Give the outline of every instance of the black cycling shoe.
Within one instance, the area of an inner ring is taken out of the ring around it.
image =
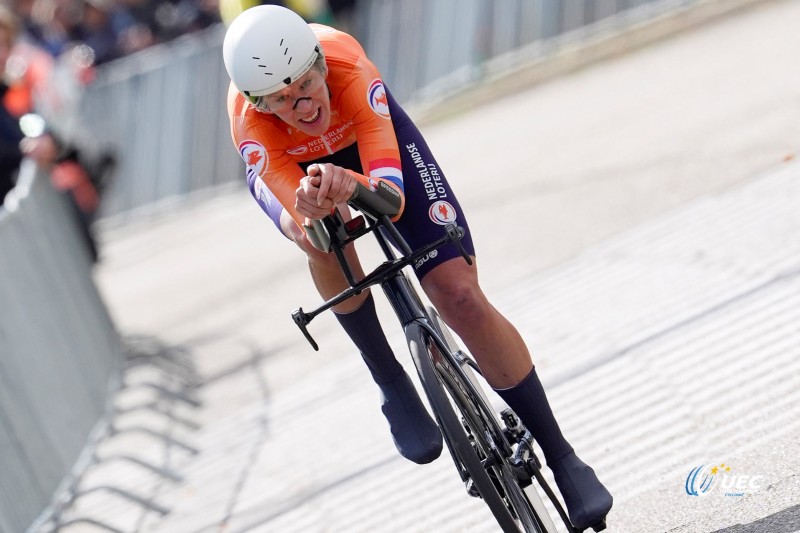
[[[606,488],[600,482],[592,468],[587,465],[572,452],[549,466],[553,472],[556,483],[564,499],[570,519],[574,527],[581,530],[591,527],[596,531],[600,531],[605,528],[605,518],[613,503],[613,498]]]
[[[399,453],[404,457],[418,464],[423,464],[431,462],[440,456],[443,448],[443,442],[441,432],[425,408],[407,373],[403,372],[391,382],[379,385],[382,393],[382,401],[381,410],[389,423],[392,436]]]

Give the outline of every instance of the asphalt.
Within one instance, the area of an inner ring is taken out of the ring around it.
[[[616,495],[608,531],[631,532],[798,531],[800,424],[800,236],[800,140],[800,70],[792,68],[799,45],[800,2],[768,2],[732,17],[535,87],[423,128],[468,214],[477,245],[482,284],[493,303],[516,324],[529,344],[565,433]],[[81,520],[63,531],[87,530],[89,518],[125,531],[331,531],[495,531],[485,506],[465,495],[446,457],[422,467],[398,457],[378,408],[377,393],[357,355],[330,317],[322,317],[310,327],[323,351],[313,352],[288,318],[292,308],[317,304],[303,261],[241,189],[225,189],[141,215],[141,222],[117,228],[111,220],[103,229],[103,256],[95,277],[132,355],[150,356],[127,372],[127,387],[114,399],[121,412],[114,421],[118,432],[98,443],[96,465],[87,470],[80,484],[81,495],[64,511],[64,520]],[[686,494],[686,478],[694,467],[724,464],[733,468],[703,497]],[[378,307],[402,364],[411,365],[384,301]],[[181,396],[160,394],[149,384],[158,383]],[[378,252],[368,247],[362,251],[369,264]],[[157,471],[119,456],[140,458]]]

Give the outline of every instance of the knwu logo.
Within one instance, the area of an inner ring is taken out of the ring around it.
[[[687,495],[694,496],[704,496],[714,491],[723,492],[726,497],[740,497],[755,492],[760,489],[762,476],[743,475],[734,473],[731,466],[723,463],[719,465],[701,465],[692,469],[686,479],[685,488]]]
[[[374,79],[368,88],[367,93],[367,100],[370,106],[376,114],[383,118],[387,119],[391,118],[385,87],[380,79]]]

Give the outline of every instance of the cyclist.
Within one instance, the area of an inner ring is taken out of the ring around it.
[[[224,62],[231,81],[227,102],[233,141],[245,162],[249,191],[280,231],[306,253],[313,281],[322,297],[328,299],[348,287],[335,257],[313,248],[301,227],[310,219],[321,219],[339,205],[345,217],[350,215],[344,204],[359,183],[371,188],[380,180],[394,188],[404,201],[395,226],[414,249],[441,237],[444,225],[457,220],[466,232],[463,243],[470,255],[475,256],[467,222],[456,198],[420,132],[392,96],[358,42],[349,35],[324,25],[308,24],[293,11],[271,4],[247,9],[229,24],[223,47]],[[540,445],[576,527],[589,527],[603,519],[612,506],[612,498],[590,467],[580,460],[559,429],[526,347],[518,332],[488,301],[478,283],[476,267],[467,265],[454,247],[445,247],[419,261],[414,268],[423,288],[448,325],[463,339],[488,381],[529,428]],[[372,296],[367,291],[333,308],[338,321],[355,344],[382,393],[382,408],[399,453],[416,463],[427,463],[438,457],[442,449],[441,434],[389,346],[378,320]],[[364,276],[352,246],[345,250],[357,276]]]

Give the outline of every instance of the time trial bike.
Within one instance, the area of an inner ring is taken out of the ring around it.
[[[456,245],[467,263],[473,262],[460,242],[464,230],[453,224],[447,225],[441,238],[417,250],[411,250],[390,219],[399,212],[400,200],[398,193],[381,182],[374,191],[359,184],[348,203],[361,213],[346,222],[338,211],[306,227],[306,234],[316,248],[336,255],[349,287],[314,310],[307,312],[300,308],[293,312],[292,318],[315,350],[320,349],[306,327],[316,316],[374,285],[381,286],[404,330],[408,346],[421,383],[458,473],[469,495],[483,499],[504,532],[553,533],[559,532],[545,505],[539,490],[549,499],[568,533],[584,531],[573,527],[562,505],[542,475],[540,462],[534,451],[531,433],[510,408],[494,409],[481,384],[481,372],[473,358],[460,348],[434,308],[423,304],[418,293],[402,270],[445,245]],[[345,246],[368,233],[373,233],[387,258],[361,280],[355,279],[344,253]],[[591,527],[597,532],[606,528],[604,521]]]

